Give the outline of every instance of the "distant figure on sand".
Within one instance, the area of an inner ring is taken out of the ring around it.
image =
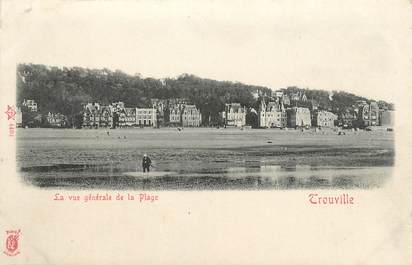
[[[142,162],[143,172],[146,172],[147,169],[147,172],[150,172],[151,160],[147,155],[148,154],[144,154],[143,157]]]

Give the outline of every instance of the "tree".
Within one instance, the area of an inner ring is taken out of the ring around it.
[[[252,128],[258,128],[259,126],[259,119],[257,113],[250,111],[248,111],[246,115],[246,125],[252,126]]]
[[[147,107],[151,106],[150,100],[154,98],[166,99],[171,98],[184,98],[201,110],[203,125],[219,124],[219,113],[223,111],[226,103],[238,103],[249,108],[259,109],[259,101],[253,97],[253,92],[262,95],[270,95],[272,90],[267,87],[249,85],[238,82],[218,81],[187,74],[183,74],[175,78],[156,79],[152,78],[143,78],[139,75],[129,75],[119,70],[113,71],[106,69],[89,69],[78,67],[66,67],[60,68],[34,64],[20,64],[17,68],[17,95],[18,107],[24,99],[34,99],[38,104],[40,113],[46,116],[48,112],[63,114],[68,117],[69,126],[78,127],[78,113],[83,112],[83,106],[89,102],[96,102],[106,105],[119,101],[124,102],[127,107]],[[305,107],[311,107],[311,100],[317,100],[320,109],[331,110],[337,114],[347,107],[354,105],[357,100],[368,100],[350,93],[339,91],[309,90],[294,86],[282,89],[285,94],[304,93],[308,101],[299,100],[291,103],[292,106]],[[27,111],[23,116],[29,124],[35,119]],[[388,106],[389,109],[393,109],[393,105],[379,100],[379,106]]]

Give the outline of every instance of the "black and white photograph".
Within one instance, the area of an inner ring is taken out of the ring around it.
[[[25,63],[17,66],[17,160],[19,169],[25,182],[41,187],[123,189],[127,188],[150,189],[244,189],[373,188],[381,187],[390,178],[394,162],[394,137],[393,130],[395,111],[394,104],[385,100],[358,95],[344,91],[303,88],[295,86],[279,87],[260,86],[232,81],[219,81],[185,73],[174,77],[156,78],[127,74],[120,70],[94,69],[79,67],[59,67]]]
[[[185,9],[184,1],[172,6],[182,13],[167,12],[166,4],[157,2],[147,5],[129,2],[117,6],[122,12],[122,20],[109,10],[113,4],[96,5],[106,20],[87,20],[94,11],[87,2],[76,5],[78,14],[58,21],[58,12],[35,22],[49,29],[52,39],[34,39],[35,51],[25,50],[16,66],[16,162],[18,171],[25,183],[43,188],[120,189],[191,190],[254,189],[360,188],[365,189],[382,187],[391,176],[395,158],[394,141],[395,98],[391,90],[390,55],[395,52],[381,35],[382,24],[368,25],[370,18],[351,10],[334,18],[342,11],[338,7],[328,10],[327,17],[312,17],[303,10],[295,12],[292,4],[269,3],[270,11],[257,4],[250,10],[224,3],[216,12],[203,10],[207,3],[191,5],[191,9]],[[69,12],[72,5],[59,12]]]

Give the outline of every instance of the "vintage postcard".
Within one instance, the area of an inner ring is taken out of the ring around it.
[[[243,1],[5,1],[1,3],[0,85],[2,113],[0,119],[1,157],[0,228],[1,264],[412,264],[412,235],[411,98],[412,5],[410,1],[261,1],[254,3]]]

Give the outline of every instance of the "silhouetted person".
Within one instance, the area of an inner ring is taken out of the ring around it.
[[[142,162],[143,172],[150,172],[151,160],[147,155],[148,154],[144,154],[143,157]]]

